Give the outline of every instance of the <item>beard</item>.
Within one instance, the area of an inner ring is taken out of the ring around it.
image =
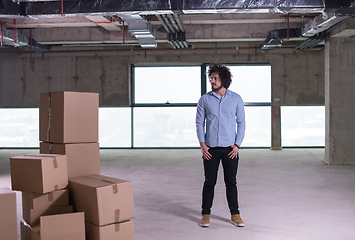
[[[223,86],[220,86],[218,87],[214,85],[212,85],[212,91],[216,91],[215,92],[220,90]]]

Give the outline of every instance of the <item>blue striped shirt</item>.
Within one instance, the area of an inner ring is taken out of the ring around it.
[[[241,145],[245,135],[245,114],[243,101],[240,95],[227,89],[226,93],[220,99],[215,92],[211,91],[203,95],[199,100],[197,105],[196,120],[195,122],[197,135],[199,142],[205,142],[206,145],[210,147],[227,147],[234,144]]]

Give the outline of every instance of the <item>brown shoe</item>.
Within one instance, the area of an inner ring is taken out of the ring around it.
[[[209,227],[210,219],[210,215],[208,214],[203,214],[201,220],[199,224],[201,227]]]
[[[245,225],[245,224],[242,219],[241,220],[240,214],[235,214],[231,215],[231,220],[232,224],[233,224],[238,227],[244,227]]]

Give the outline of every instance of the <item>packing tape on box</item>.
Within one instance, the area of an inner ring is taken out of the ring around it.
[[[120,211],[121,210],[117,209],[115,211],[115,222],[120,222]]]
[[[115,226],[115,232],[119,232],[120,230],[120,223],[116,223]]]
[[[103,179],[99,179],[104,182],[106,182],[112,184],[113,189],[113,193],[115,194],[118,193],[118,187],[117,183]]]
[[[56,157],[52,157],[53,163],[54,168],[58,168],[58,163]]]
[[[48,194],[48,201],[51,202],[54,200],[54,194],[55,193],[51,192],[49,193]]]
[[[118,193],[118,186],[116,182],[114,185],[113,183],[113,192],[114,194]]]
[[[58,185],[54,185],[54,190],[59,190],[59,189]]]
[[[51,121],[51,93],[49,93],[48,102],[48,119],[47,134],[47,141],[51,140],[50,139],[50,129],[51,125],[50,127]]]

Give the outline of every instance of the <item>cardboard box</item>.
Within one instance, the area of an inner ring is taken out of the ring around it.
[[[85,212],[85,220],[96,225],[100,226],[124,221],[134,218],[134,213],[132,183],[129,181],[105,176],[99,175],[89,175],[86,176],[69,179],[69,193],[73,200],[74,210],[76,211]]]
[[[134,238],[134,228],[133,221],[129,220],[131,221],[127,221],[120,223],[118,223],[102,226],[101,227],[91,223],[87,222],[85,222],[85,224],[87,240],[133,240]]]
[[[22,192],[22,200],[23,212],[25,212],[31,209],[39,209],[48,208],[52,207],[65,206],[69,205],[69,197],[67,188],[62,190],[59,190],[51,192],[45,194],[41,194],[26,192]]]
[[[24,222],[21,222],[21,239],[24,240],[85,240],[85,230],[84,213],[70,213],[68,214],[63,214],[48,216],[42,216],[40,219],[40,225],[33,227],[30,226]]]
[[[32,227],[27,223],[25,221],[21,221],[20,224],[21,236],[21,240],[40,240],[40,236],[39,233],[40,227],[39,225],[34,227]]]
[[[46,154],[62,154],[67,156],[68,172],[68,177],[71,178],[75,177],[88,175],[93,174],[100,174],[100,154],[99,143],[84,143],[66,144],[56,143],[40,142],[40,152]]]
[[[73,213],[73,207],[69,205],[69,199],[68,190],[64,189],[66,190],[61,190],[55,191],[45,194],[39,194],[26,192],[22,192],[22,207],[23,211],[22,214],[24,220],[32,226],[39,224],[39,220],[40,216],[67,213]]]
[[[60,92],[40,93],[39,98],[39,137],[40,141],[60,143],[73,143],[98,142],[99,95],[98,93],[78,92],[65,92]]]
[[[45,216],[60,214],[71,213],[73,213],[73,206],[69,205],[67,206],[63,206],[47,208],[35,209],[31,209],[27,212],[24,212],[23,214],[23,218],[30,226],[34,226],[40,224],[40,217]]]
[[[31,155],[26,155],[14,157],[10,157],[10,165],[12,189],[14,190],[37,193],[41,194],[50,192],[55,190],[64,189],[68,184],[68,179],[67,160],[65,155],[51,154],[29,154]]]
[[[0,188],[0,239],[13,240],[18,240],[17,223],[17,213],[16,194],[15,192],[8,188]]]

